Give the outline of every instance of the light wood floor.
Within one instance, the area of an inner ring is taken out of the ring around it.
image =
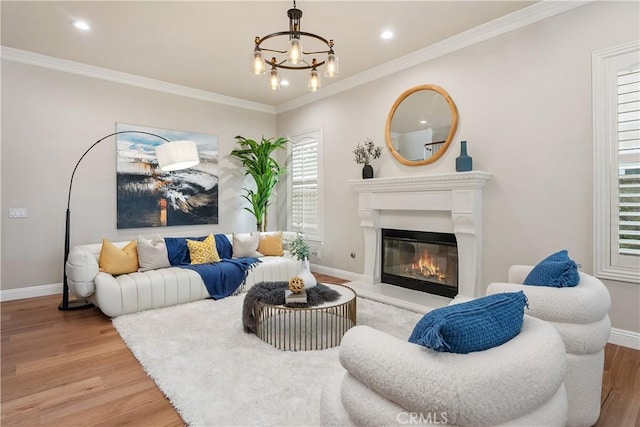
[[[1,303],[1,416],[0,423],[3,427],[48,425],[55,426],[131,425],[136,426],[184,426],[180,417],[124,344],[108,318],[95,308],[80,311],[64,312],[58,310],[59,297],[53,296]],[[640,352],[608,344],[605,350],[605,364],[602,399],[602,414],[597,426],[627,427],[640,426]],[[344,280],[321,276],[321,281],[344,284]]]

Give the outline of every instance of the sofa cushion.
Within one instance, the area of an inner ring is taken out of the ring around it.
[[[155,236],[152,240],[147,239],[142,236],[139,236],[137,242],[137,247],[139,267],[140,272],[169,267],[170,265],[167,250],[164,239],[159,236]]]
[[[201,264],[207,264],[220,262],[220,258],[218,254],[213,234],[209,234],[203,241],[192,240],[186,239],[190,257],[192,265]]]
[[[100,271],[115,275],[131,273],[137,271],[139,267],[138,263],[137,246],[137,241],[132,241],[123,248],[121,249],[116,246],[104,237],[100,252],[99,259],[99,263]]]
[[[273,232],[261,233],[259,239],[259,243],[257,249],[257,251],[263,255],[268,256],[281,256],[284,254],[283,247],[282,235],[282,231]]]
[[[495,294],[467,302],[436,309],[429,312],[418,322],[409,338],[409,342],[425,346],[436,351],[458,353],[467,353],[484,350],[501,345],[518,335],[522,326],[525,306],[527,302],[526,296],[521,292]]]
[[[526,277],[523,284],[528,285],[558,287],[571,287],[576,286],[579,282],[578,266],[574,261],[569,258],[567,250],[562,250],[549,256],[537,264]]]
[[[248,257],[259,257],[263,255],[258,250],[260,236],[260,232],[244,233],[238,233],[234,232],[232,235],[233,243],[233,258]]]

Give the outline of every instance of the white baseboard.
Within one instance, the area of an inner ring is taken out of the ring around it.
[[[54,284],[42,285],[22,288],[4,290],[0,291],[0,302],[39,297],[59,294],[62,299],[62,291],[63,287],[62,283],[58,283]]]
[[[62,283],[52,284],[5,290],[0,291],[0,302],[54,295],[58,294],[62,295]],[[609,343],[626,347],[640,351],[640,333],[616,328],[611,328],[610,336],[608,341]],[[318,265],[312,265],[311,270],[318,273],[325,274],[351,281],[357,281],[361,280],[363,276],[359,274],[329,267]]]
[[[637,350],[640,350],[640,333],[616,328],[611,328],[610,336],[608,342],[613,344],[626,347]]]

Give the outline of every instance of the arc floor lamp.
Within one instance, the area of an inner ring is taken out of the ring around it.
[[[66,214],[63,275],[63,289],[62,302],[58,305],[59,310],[73,310],[91,307],[92,305],[89,301],[83,300],[69,301],[69,291],[66,268],[70,247],[70,204],[73,181],[75,173],[79,165],[86,155],[97,145],[108,138],[121,134],[127,133],[146,134],[167,142],[156,147],[156,155],[159,168],[164,171],[174,171],[189,168],[195,166],[199,163],[199,157],[196,144],[192,141],[171,141],[159,135],[148,132],[140,131],[120,131],[108,135],[101,138],[94,143],[85,151],[76,164],[71,175],[68,194]]]

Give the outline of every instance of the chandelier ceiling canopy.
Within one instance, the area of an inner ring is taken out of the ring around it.
[[[270,86],[272,90],[280,89],[280,81],[277,69],[296,70],[311,70],[308,85],[309,91],[316,92],[321,86],[321,81],[317,69],[322,66],[326,66],[324,76],[331,78],[338,75],[338,59],[333,50],[334,42],[316,34],[301,31],[300,23],[303,12],[295,7],[297,3],[293,0],[293,7],[286,12],[289,19],[289,29],[286,31],[274,32],[263,37],[255,36],[255,45],[252,57],[251,70],[256,75],[265,74],[267,66],[270,66]],[[326,50],[308,52],[303,50],[303,37],[318,40],[323,44],[327,46]],[[288,49],[280,50],[262,45],[268,40],[288,36]],[[313,57],[308,61],[308,57],[314,55],[323,55],[327,56],[321,61]],[[262,52],[271,52],[275,55],[265,60]]]

